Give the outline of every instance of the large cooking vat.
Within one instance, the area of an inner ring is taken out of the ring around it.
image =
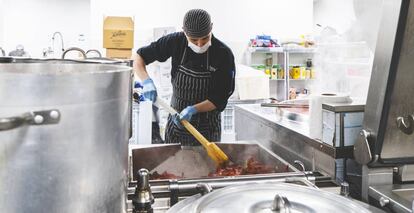
[[[139,170],[145,167],[152,175],[156,172],[161,173],[167,172],[180,177],[158,180],[150,180],[151,190],[156,202],[152,206],[155,212],[163,212],[180,200],[200,192],[198,185],[201,183],[207,183],[213,189],[218,189],[223,187],[243,184],[255,182],[296,182],[298,178],[310,179],[314,180],[313,177],[306,177],[305,173],[300,171],[261,145],[254,141],[238,141],[236,142],[222,142],[217,144],[228,156],[231,161],[237,165],[245,167],[250,158],[253,158],[259,162],[274,169],[273,171],[260,174],[244,174],[237,176],[225,177],[219,176],[209,177],[209,173],[215,172],[217,168],[214,162],[208,157],[206,152],[201,146],[195,147],[183,147],[178,144],[160,144],[147,146],[143,145],[132,148],[132,172],[135,176],[129,186],[135,187],[137,182]],[[132,200],[136,199],[137,194],[132,194],[135,189],[132,188],[129,195]]]
[[[96,64],[61,63],[13,63],[0,65],[0,206],[1,212],[15,213],[34,212],[126,212],[126,200],[128,144],[130,119],[131,79],[131,68],[123,66]]]
[[[216,166],[212,160],[208,157],[206,152],[202,146],[190,147],[182,147],[178,144],[166,144],[162,145],[154,145],[132,149],[132,170],[134,175],[142,168],[148,169],[151,173],[156,172],[160,173],[167,172],[177,176],[181,176],[186,179],[195,179],[208,177],[209,173],[216,171]],[[274,173],[297,172],[299,171],[297,169],[261,145],[253,141],[240,141],[236,142],[228,142],[216,143],[228,156],[232,162],[238,165],[244,166],[249,159],[252,158],[275,169]]]

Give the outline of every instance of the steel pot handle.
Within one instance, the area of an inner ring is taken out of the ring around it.
[[[294,164],[299,166],[300,167],[302,172],[305,172],[306,170],[303,162],[299,160],[295,160],[294,163]]]
[[[0,131],[2,131],[14,129],[26,124],[27,125],[40,125],[55,124],[59,123],[61,115],[60,116],[60,111],[56,109],[39,111],[28,112],[23,114],[19,116],[4,118],[0,118]]]
[[[6,54],[4,50],[4,48],[3,50],[0,46],[0,52],[2,55],[0,56],[5,57],[6,55]]]
[[[414,115],[409,115],[405,117],[398,117],[397,120],[397,127],[404,133],[408,135],[411,135],[413,133],[414,129]]]
[[[89,51],[88,49],[85,53],[87,59],[87,54],[91,52],[96,52],[97,53],[99,58],[102,58],[102,55],[99,50],[95,49],[89,49]]]
[[[83,49],[76,47],[72,47],[67,49],[62,53],[62,59],[65,59],[65,56],[68,52],[73,51],[77,51],[81,53],[84,60],[85,59],[87,58],[85,51]]]

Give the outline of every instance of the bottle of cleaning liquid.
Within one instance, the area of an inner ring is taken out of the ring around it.
[[[81,33],[81,34],[78,35],[77,47],[78,47],[85,51],[88,49],[86,40],[85,35]],[[78,58],[82,58],[83,56],[79,51],[78,56]]]

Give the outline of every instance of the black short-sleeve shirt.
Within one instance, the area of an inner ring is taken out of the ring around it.
[[[227,104],[228,99],[232,94],[234,90],[235,66],[234,57],[232,51],[222,42],[213,36],[212,35],[211,44],[209,48],[209,60],[210,68],[215,69],[215,70],[212,74],[212,84],[210,85],[208,97],[207,99],[215,105],[219,111],[223,111]],[[206,64],[206,60],[205,53],[201,54],[194,53],[188,46],[188,42],[184,33],[182,32],[177,32],[165,36],[150,44],[139,49],[137,52],[143,59],[147,65],[155,61],[163,62],[172,57],[172,63],[171,76],[174,77],[182,58],[185,48],[187,48],[187,60],[192,60],[193,63]]]

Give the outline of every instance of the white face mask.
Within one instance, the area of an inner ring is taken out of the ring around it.
[[[189,46],[192,50],[193,51],[198,54],[202,54],[202,53],[206,52],[211,45],[211,40],[209,40],[206,44],[201,47],[198,46],[189,41],[188,42],[188,48]]]

